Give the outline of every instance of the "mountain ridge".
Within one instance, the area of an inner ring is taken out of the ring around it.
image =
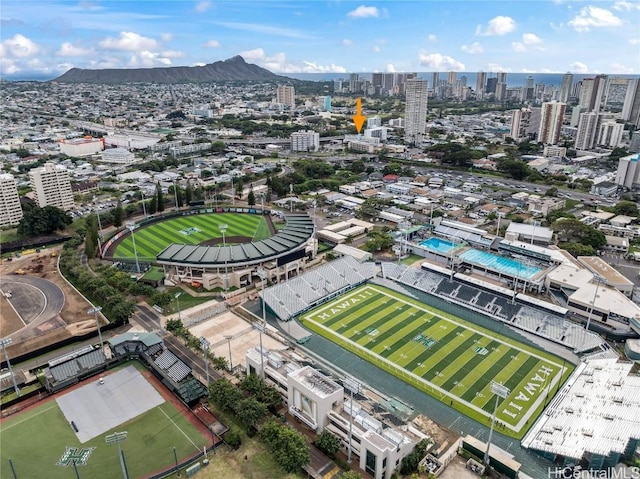
[[[107,84],[130,83],[160,83],[164,84],[187,83],[202,83],[224,81],[289,81],[290,79],[276,74],[257,65],[248,63],[241,56],[237,55],[228,59],[200,66],[183,66],[121,69],[89,69],[73,68],[51,81],[62,83],[96,83]]]

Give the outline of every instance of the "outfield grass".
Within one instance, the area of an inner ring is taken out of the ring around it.
[[[490,422],[495,403],[495,396],[490,390],[491,381],[499,382],[512,391],[498,408],[497,420],[506,425],[504,433],[521,438],[543,408],[546,399],[550,399],[574,367],[552,355],[426,305],[412,298],[376,285],[364,285],[304,315],[303,324],[316,332],[469,416],[485,424]]]
[[[134,233],[136,249],[139,259],[145,261],[155,261],[156,256],[163,250],[172,243],[196,245],[208,240],[222,237],[219,227],[222,223],[228,225],[225,237],[241,236],[262,239],[269,236],[266,221],[262,216],[258,215],[230,213],[219,213],[215,214],[201,214],[174,218],[137,229]],[[116,248],[113,255],[114,259],[129,259],[134,258],[133,238],[129,234]]]
[[[192,455],[203,448],[211,439],[205,438],[171,403],[167,402],[81,445],[55,401],[48,401],[43,405],[3,421],[0,426],[0,477],[13,477],[8,460],[11,458],[18,478],[30,478],[67,479],[76,477],[72,465],[67,467],[56,465],[65,452],[67,446],[78,448],[88,448],[95,447],[86,464],[76,466],[81,478],[116,478],[122,476],[116,446],[105,444],[105,436],[114,432],[128,431],[128,437],[121,445],[131,479],[146,476],[170,466],[175,463],[173,450],[174,446],[179,460]]]

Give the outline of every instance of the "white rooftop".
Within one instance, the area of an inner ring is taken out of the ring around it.
[[[542,241],[550,242],[553,235],[553,231],[549,228],[541,226],[536,226],[529,224],[511,222],[507,229],[507,233],[516,233],[519,235],[524,235],[530,238],[533,234],[535,240],[536,239]]]
[[[640,439],[640,376],[630,374],[633,362],[619,362],[615,359],[596,359],[581,363],[551,404],[523,439],[521,446],[561,455],[579,460],[586,452],[607,456],[612,452],[623,453],[631,439]]]

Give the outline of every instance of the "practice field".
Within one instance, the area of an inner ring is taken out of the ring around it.
[[[265,219],[262,215],[230,213],[219,213],[215,214],[201,214],[178,217],[139,228],[134,231],[136,248],[139,260],[153,261],[159,253],[172,243],[195,245],[214,239],[221,238],[220,225],[225,223],[228,227],[225,236],[227,244],[233,243],[235,238],[240,237],[249,238],[254,241],[268,238],[270,233]],[[116,247],[113,255],[114,259],[129,259],[134,258],[133,238],[128,234]]]
[[[105,436],[117,432],[127,431],[127,438],[120,443],[125,456],[127,470],[131,478],[145,477],[175,464],[174,448],[179,461],[202,450],[212,440],[201,434],[168,400],[82,444],[56,401],[47,401],[45,404],[2,421],[0,428],[1,445],[0,450],[0,477],[13,477],[8,459],[11,459],[18,478],[45,478],[58,479],[76,477],[73,468],[73,459],[77,461],[79,477],[110,478],[122,477],[121,468],[116,445],[106,445]],[[106,386],[110,376],[105,376],[105,385],[98,385],[97,377],[85,387],[102,388]],[[131,396],[130,401],[143,402],[146,398]],[[85,416],[82,420],[84,425],[89,418]]]
[[[571,373],[573,366],[547,353],[431,307],[415,299],[376,285],[364,285],[305,314],[302,319],[305,326],[478,421],[489,425],[495,405],[495,396],[490,390],[491,381],[495,381],[509,388],[510,393],[505,400],[500,398],[496,418],[501,424],[501,432],[520,438],[532,424],[543,408],[545,401],[556,393],[560,383]]]

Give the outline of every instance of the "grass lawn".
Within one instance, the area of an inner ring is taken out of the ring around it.
[[[184,293],[179,296],[180,309],[183,311],[194,306],[202,304],[216,298],[213,294],[209,296],[192,296],[179,287],[173,287],[166,290],[174,296],[179,292]],[[173,300],[171,304],[164,308],[164,314],[170,314],[177,311],[177,300]]]
[[[224,237],[242,236],[252,238],[258,234],[263,235],[265,230],[268,232],[265,219],[259,215],[228,213],[213,213],[185,216],[171,219],[139,228],[134,232],[136,249],[139,259],[145,261],[155,261],[156,256],[169,245],[173,243],[195,245],[214,238],[221,238],[220,225],[224,224],[228,226]],[[133,238],[128,234],[116,248],[113,255],[117,259],[130,259],[134,257]]]
[[[489,425],[495,402],[490,386],[494,381],[507,387],[511,392],[498,408],[497,419],[507,427],[501,432],[517,437],[522,437],[561,384],[573,370],[573,366],[550,354],[429,306],[415,299],[376,285],[364,285],[304,315],[302,321],[305,326],[474,419]]]
[[[405,265],[411,265],[416,262],[420,260],[424,260],[425,258],[421,256],[413,254],[410,254],[409,256],[401,260],[401,263]]]
[[[18,240],[21,237],[17,234],[17,230],[15,227],[14,229],[2,230],[0,230],[0,243],[5,243]]]
[[[77,466],[80,477],[93,477],[114,478],[122,476],[116,446],[105,444],[105,436],[114,432],[128,431],[127,439],[121,443],[130,477],[135,478],[146,476],[174,464],[173,448],[175,447],[179,460],[195,453],[207,444],[208,440],[179,413],[170,403],[166,402],[101,435],[81,444],[55,401],[48,401],[38,407],[1,422],[0,431],[2,439],[0,447],[0,477],[13,477],[8,460],[11,458],[18,477],[61,479],[75,477],[72,465],[67,466],[57,465],[68,447],[79,448],[95,448],[91,453],[86,464]]]

